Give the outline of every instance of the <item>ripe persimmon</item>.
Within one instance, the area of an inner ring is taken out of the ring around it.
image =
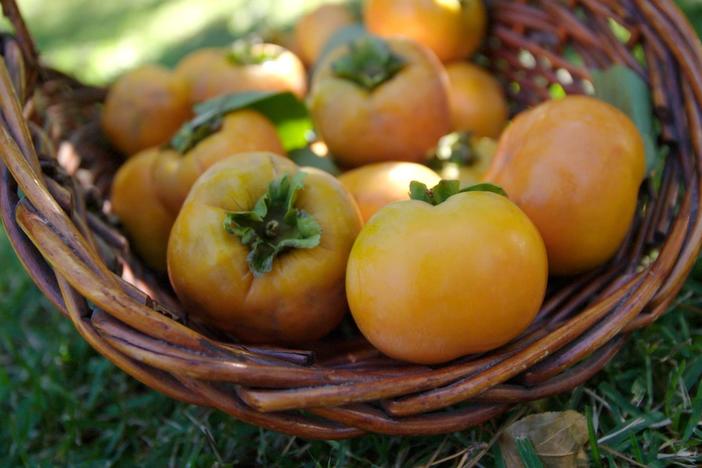
[[[172,213],[161,203],[156,194],[152,176],[152,167],[159,154],[158,147],[141,152],[128,160],[117,173],[114,179],[111,194],[111,201],[112,211],[120,220],[135,252],[152,268],[162,272],[166,272],[166,249],[171,228],[177,216]]]
[[[505,196],[483,191],[458,192],[458,182],[444,182],[427,193],[425,199],[417,198],[415,189],[412,200],[397,202],[382,208],[362,229],[350,254],[346,279],[347,296],[353,317],[364,336],[383,353],[394,358],[422,364],[439,364],[468,354],[484,352],[503,345],[519,335],[533,320],[543,301],[548,277],[546,253],[543,242],[535,226],[521,210]]]
[[[367,0],[364,12],[365,24],[371,33],[384,37],[404,37],[419,42],[434,51],[442,62],[449,62],[466,58],[477,50],[485,36],[487,20],[486,10],[482,0]]]
[[[299,49],[301,55],[301,59],[309,66],[315,64],[319,58],[326,44],[329,40],[337,31],[353,24],[355,20],[351,12],[346,6],[338,4],[325,4],[309,12],[300,18],[295,27],[295,42]]]
[[[450,132],[450,113],[447,94],[448,80],[445,70],[432,52],[422,45],[406,39],[382,39],[371,37],[361,37],[332,51],[321,62],[315,74],[308,102],[313,119],[319,134],[339,163],[347,167],[356,167],[374,162],[393,161],[424,162],[439,138]]]
[[[113,211],[122,222],[136,252],[152,267],[161,271],[166,270],[166,251],[171,228],[192,186],[199,176],[211,166],[224,159],[249,151],[266,150],[281,154],[285,153],[275,127],[266,117],[252,110],[245,109],[230,113],[222,117],[221,125],[206,134],[191,135],[192,141],[185,141],[187,149],[180,152],[173,147],[156,147],[145,150],[136,155],[120,168],[115,177],[111,197]]]
[[[185,121],[191,117],[191,109],[189,101],[187,84],[183,79],[160,66],[150,65],[137,68],[121,76],[109,89],[101,116],[102,128],[113,145],[127,156],[131,156],[142,150],[162,144],[169,140]]]
[[[295,344],[316,340],[332,330],[340,321],[347,310],[344,289],[344,281],[348,254],[361,226],[361,219],[352,197],[333,176],[314,168],[300,168],[288,159],[271,153],[246,153],[229,158],[211,167],[194,185],[174,225],[168,245],[168,271],[174,289],[193,317],[231,333],[246,342]]]
[[[414,163],[402,162],[387,162],[367,165],[347,172],[341,175],[339,179],[346,188],[352,194],[358,205],[365,222],[369,220],[375,213],[383,207],[393,202],[409,199],[409,186],[412,181],[418,181],[430,186],[434,186],[441,180],[438,174],[426,166]]]
[[[509,110],[505,95],[498,81],[489,73],[476,65],[466,62],[455,62],[446,67],[449,80],[449,97],[450,101],[453,127],[456,131],[468,132],[477,137],[498,138],[508,122]]]
[[[506,130],[500,140],[497,152],[486,179],[502,186],[513,200],[524,210],[540,230],[547,247],[551,272],[558,275],[570,275],[588,271],[610,260],[624,240],[629,230],[636,210],[639,188],[645,176],[644,142],[636,126],[626,115],[611,105],[590,97],[572,96],[558,101],[550,101],[518,116]]]
[[[196,51],[185,57],[176,67],[175,74],[183,78],[188,84],[190,91],[190,101],[195,104],[227,94],[251,91],[289,91],[301,98],[305,96],[307,89],[307,78],[304,66],[295,54],[279,45],[242,40],[236,42],[229,48],[207,48]]]

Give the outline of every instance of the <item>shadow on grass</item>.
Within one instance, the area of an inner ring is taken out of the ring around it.
[[[157,62],[172,68],[186,55],[196,50],[207,47],[220,47],[225,46],[236,39],[236,35],[231,32],[228,23],[225,19],[218,19],[202,27],[198,32],[183,40],[169,46],[160,56],[156,58]]]
[[[277,27],[286,24],[303,11],[324,0],[306,0],[302,2],[292,2],[288,0],[258,0],[254,3],[243,0],[201,0],[197,2],[186,0],[122,0],[118,2],[97,2],[93,0],[65,0],[50,2],[43,0],[20,0],[20,6],[46,63],[93,84],[102,84],[113,79],[117,75],[141,63],[156,62],[172,65],[190,51],[207,46],[222,46],[262,25]],[[0,22],[0,28],[7,29],[7,23]]]
[[[169,2],[165,0],[125,0],[115,1],[71,0],[69,7],[65,7],[67,2],[62,1],[46,2],[45,9],[41,14],[29,18],[29,25],[40,50],[56,49],[77,44],[114,38],[116,31],[124,31],[138,26],[139,21],[150,16],[161,7]]]

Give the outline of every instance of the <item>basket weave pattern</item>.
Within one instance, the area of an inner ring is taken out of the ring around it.
[[[154,389],[184,402],[220,409],[245,422],[307,438],[340,439],[371,432],[404,435],[435,434],[461,430],[497,416],[516,404],[568,391],[588,380],[613,358],[631,332],[649,325],[668,309],[690,271],[702,245],[702,214],[700,210],[700,171],[702,167],[702,46],[681,12],[669,0],[489,1],[492,23],[486,54],[494,70],[510,87],[514,104],[520,109],[549,98],[549,85],[560,82],[568,93],[584,93],[591,86],[589,70],[621,62],[641,75],[651,87],[656,115],[662,125],[659,144],[669,149],[659,188],[647,180],[640,193],[638,214],[626,243],[612,262],[589,275],[554,283],[534,324],[521,337],[502,349],[432,368],[391,361],[359,338],[323,342],[303,351],[233,344],[216,333],[190,323],[162,278],[155,277],[135,259],[113,220],[100,210],[118,161],[101,136],[96,118],[105,91],[81,85],[71,78],[41,66],[35,47],[13,0],[0,0],[4,13],[15,24],[15,37],[1,37],[0,88],[0,179],[0,216],[18,257],[43,293],[68,317],[86,341],[124,371]],[[628,43],[620,42],[612,32],[612,19],[632,33]],[[569,49],[582,57],[583,66],[576,66],[563,59]],[[634,57],[643,52],[647,66]]]

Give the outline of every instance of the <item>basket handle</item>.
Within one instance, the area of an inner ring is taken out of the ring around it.
[[[3,14],[12,24],[15,32],[15,36],[22,53],[25,64],[30,75],[36,75],[39,71],[39,54],[32,36],[28,29],[15,0],[0,0],[0,4]]]

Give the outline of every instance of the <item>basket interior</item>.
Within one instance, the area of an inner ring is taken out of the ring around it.
[[[564,20],[558,24],[552,21],[548,13],[522,2],[497,2],[493,7],[490,34],[485,46],[474,61],[489,68],[500,80],[509,98],[513,115],[535,104],[566,94],[592,94],[594,90],[589,70],[606,68],[620,59],[648,81],[641,28],[611,11],[612,16],[606,19],[581,5],[571,10],[562,5],[552,13]],[[109,215],[109,194],[112,178],[124,159],[107,141],[100,128],[99,114],[104,91],[85,87],[75,82],[68,83],[60,76],[42,86],[41,94],[48,106],[36,114],[43,115],[53,143],[57,145],[60,170],[76,177],[88,196],[89,205],[119,231],[119,221]],[[642,188],[640,208],[629,238],[613,261],[604,267],[577,278],[551,278],[544,307],[531,330],[547,323],[554,328],[611,288],[613,280],[637,269],[665,238],[673,211],[656,210],[655,202],[661,195],[649,184]],[[127,247],[110,261],[116,272],[164,305],[165,309],[177,302],[165,276],[152,273]],[[352,320],[348,318],[343,325],[324,340],[331,349],[344,353],[346,346],[338,346],[341,339],[357,345],[362,342]],[[170,313],[213,338],[235,340],[188,320],[187,311],[177,310]],[[310,349],[326,349],[325,343],[311,344]],[[650,220],[653,211],[658,211],[660,216]],[[659,144],[669,146],[662,138]],[[378,354],[372,361],[382,360]]]

